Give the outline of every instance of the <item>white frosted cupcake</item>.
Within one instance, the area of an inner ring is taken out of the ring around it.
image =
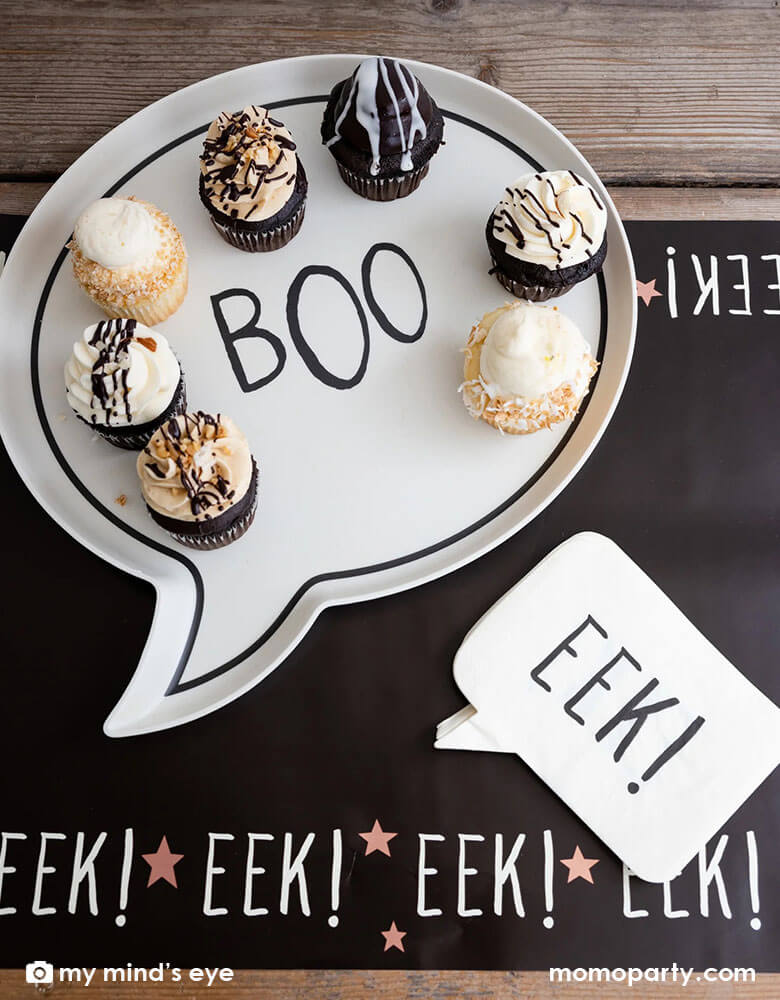
[[[586,393],[597,365],[584,338],[575,324],[556,308],[522,301],[505,305],[485,315],[471,330],[465,351],[464,380],[461,389],[465,406],[474,418],[484,420],[500,431],[511,434],[527,434],[574,418]]]
[[[531,301],[543,301],[563,293],[601,269],[607,253],[607,210],[591,186],[571,170],[527,173],[507,187],[486,223],[486,238],[493,265],[491,269],[502,286],[519,298]]]
[[[245,436],[228,416],[197,411],[176,416],[161,426],[138,457],[137,466],[143,496],[152,519],[183,544],[200,549],[214,549],[229,544],[242,536],[252,523],[256,512],[258,470]]]
[[[74,346],[64,372],[67,400],[76,415],[112,444],[127,449],[140,450],[163,422],[186,409],[186,390],[179,364],[165,337],[132,319],[121,318],[101,322],[87,328]]]
[[[111,318],[133,318],[149,326],[164,321],[181,305],[187,290],[188,273],[186,251],[180,234],[170,218],[154,205],[132,197],[124,198],[101,198],[85,209],[75,224],[73,240],[69,244],[75,277],[88,296]]]

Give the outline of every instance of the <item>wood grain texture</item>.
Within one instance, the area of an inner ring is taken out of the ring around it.
[[[609,184],[780,184],[780,6],[773,0],[579,0],[380,0],[368,6],[359,0],[270,0],[252,5],[231,0],[158,0],[153,4],[126,0],[81,2],[0,0],[0,179],[55,176],[105,132],[147,104],[205,76],[268,59],[318,52],[384,52],[437,63],[487,80],[536,108],[577,144]]]
[[[52,185],[48,183],[34,183],[0,182],[0,213],[26,215],[30,214],[40,200]]]
[[[680,220],[701,219],[734,220],[780,220],[780,189],[768,188],[724,188],[610,187],[610,193],[622,218],[628,219]],[[17,214],[30,214],[52,183],[36,183],[0,182],[0,213]]]
[[[549,996],[561,1000],[615,1000],[629,996],[628,987],[618,984],[550,984],[548,972],[496,973],[461,972],[313,971],[238,971],[234,982],[208,988],[192,985],[154,984],[119,986],[93,983],[85,995],[83,984],[57,984],[46,994],[27,985],[21,972],[0,970],[0,996],[5,1000],[29,1000],[47,995],[53,999],[87,996],[92,1000],[177,1000],[208,996],[212,1000],[331,1000],[401,1000],[532,1000]],[[690,982],[685,990],[678,984],[636,984],[630,990],[631,1000],[655,1000],[659,997],[678,998],[684,994],[685,1000],[725,1000],[748,997],[752,1000],[776,1000],[780,993],[780,975],[763,975],[746,984]]]
[[[780,10],[775,0],[635,3],[631,0],[528,0],[381,0],[370,7],[359,0],[270,0],[253,6],[228,0],[128,2],[38,0],[33,4],[0,0],[0,212],[29,214],[60,172],[105,132],[148,103],[208,75],[266,59],[317,52],[385,52],[449,66],[500,87],[534,107],[576,142],[610,187],[620,214],[627,219],[780,219]],[[122,987],[94,984],[88,994],[95,1000],[170,1000],[207,995],[215,1000],[284,1000],[301,997],[347,1000],[410,998],[414,1000],[556,998],[590,1000],[627,996],[625,985],[550,986],[547,973],[292,971],[241,971],[232,984],[211,988],[153,984]],[[692,983],[684,992],[687,1000],[749,996],[761,1000],[780,997],[780,976],[761,976],[749,985]],[[18,971],[0,970],[0,998],[26,1000],[37,995]],[[634,1000],[681,995],[678,987],[645,985],[631,989]],[[80,996],[83,986],[57,984],[48,996]]]
[[[610,192],[619,213],[623,219],[646,219],[670,221],[679,220],[780,220],[780,188],[721,188],[611,187]]]

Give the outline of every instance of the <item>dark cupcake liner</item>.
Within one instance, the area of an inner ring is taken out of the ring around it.
[[[207,521],[199,521],[185,522],[159,514],[147,505],[147,509],[153,520],[170,533],[175,540],[186,546],[200,550],[211,550],[223,547],[243,536],[254,520],[258,502],[258,469],[253,459],[253,472],[249,487],[244,497],[232,508],[215,518]]]
[[[223,223],[212,215],[211,220],[216,230],[227,243],[241,250],[249,252],[266,252],[280,249],[290,242],[300,229],[303,221],[305,210],[305,199],[297,211],[285,222],[270,229],[253,231],[238,227],[230,222]]]
[[[302,163],[296,158],[296,172],[295,185],[289,199],[275,215],[260,221],[233,218],[217,209],[206,194],[203,176],[199,179],[199,195],[202,203],[207,210],[215,228],[222,238],[233,247],[248,252],[265,252],[279,249],[287,244],[297,233],[302,225],[308,188],[308,180]]]
[[[565,285],[557,287],[538,285],[526,285],[519,281],[513,279],[496,268],[494,272],[496,278],[505,289],[518,298],[533,302],[541,302],[562,295],[575,285]]]
[[[203,535],[182,534],[175,532],[171,532],[172,537],[177,541],[188,547],[204,551],[221,548],[237,540],[244,535],[253,522],[257,508],[258,498],[256,492],[254,499],[248,510],[229,527],[221,531]]]
[[[357,194],[369,200],[386,202],[405,197],[417,189],[428,172],[429,166],[427,162],[417,169],[397,176],[384,177],[359,174],[352,171],[337,160],[337,166],[340,174],[345,183]]]
[[[186,388],[182,372],[178,384],[169,406],[154,420],[137,425],[119,426],[115,427],[91,423],[76,415],[103,439],[113,446],[127,450],[140,451],[146,446],[153,435],[166,421],[179,414],[186,412],[187,408]]]

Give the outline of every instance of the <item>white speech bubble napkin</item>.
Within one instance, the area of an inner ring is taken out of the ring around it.
[[[580,533],[559,546],[484,615],[467,635],[454,660],[454,679],[471,704],[439,725],[435,747],[514,752],[582,819],[637,876],[654,883],[672,879],[780,762],[780,710],[757,690],[691,623],[647,575],[614,542],[596,533]]]

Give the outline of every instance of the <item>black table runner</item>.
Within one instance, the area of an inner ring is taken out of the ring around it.
[[[618,861],[518,759],[504,755],[432,750],[435,725],[464,703],[450,674],[453,656],[467,630],[488,607],[556,545],[579,530],[601,531],[624,548],[712,642],[775,702],[780,702],[778,647],[780,448],[777,399],[780,225],[773,223],[639,223],[628,224],[641,292],[637,346],[626,390],[611,424],[582,473],[542,515],[496,551],[441,580],[382,601],[327,610],[287,661],[248,695],[205,719],[171,731],[120,741],[104,738],[100,727],[137,663],[153,613],[153,590],[93,557],[52,522],[29,496],[4,453],[0,465],[4,500],[5,648],[0,727],[0,967],[19,967],[36,958],[62,966],[158,966],[544,969],[550,966],[750,966],[762,971],[780,970],[780,780],[773,774],[667,891],[627,876]],[[566,864],[577,848],[599,864],[569,883]],[[0,216],[0,250],[8,248],[25,220]],[[522,834],[513,878],[495,876]],[[376,821],[395,838],[364,839]],[[246,893],[250,833],[254,870]],[[302,887],[293,861],[304,850]]]

